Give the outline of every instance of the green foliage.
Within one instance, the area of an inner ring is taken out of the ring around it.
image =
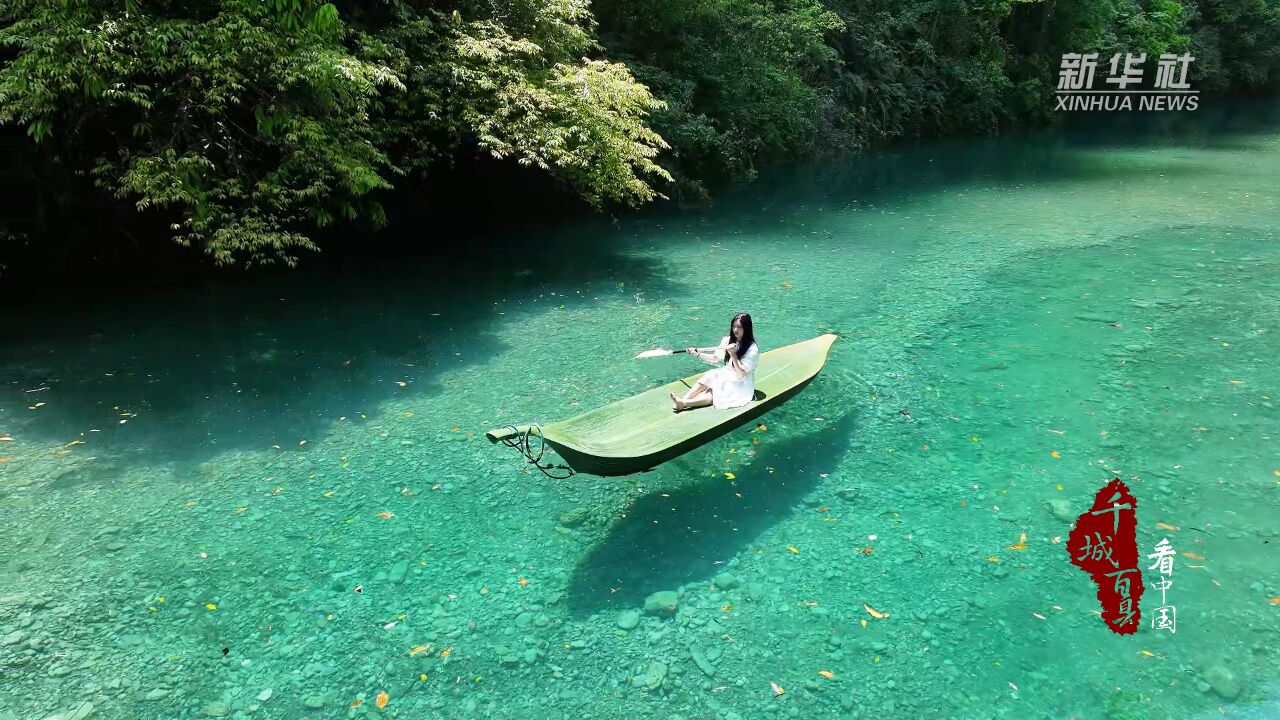
[[[483,6],[483,12],[510,17],[506,27],[490,17],[466,20],[397,5],[391,19],[362,29],[344,24],[336,5],[307,0],[118,3],[112,0],[14,0],[1,12],[0,43],[17,51],[17,57],[0,68],[0,122],[20,124],[52,154],[79,158],[103,187],[143,209],[164,208],[176,218],[172,228],[176,241],[201,248],[219,262],[296,262],[298,250],[317,250],[311,233],[340,219],[381,223],[386,218],[374,195],[411,169],[423,170],[467,141],[558,175],[591,202],[642,202],[658,196],[650,183],[669,177],[652,159],[667,145],[643,121],[645,114],[662,106],[620,65],[580,57],[590,44],[586,6],[572,0],[536,0]],[[396,46],[396,41],[425,40],[424,46]]]
[[[611,55],[623,60],[668,106],[654,115],[654,127],[676,147],[668,162],[690,180],[726,176],[736,178],[752,177],[756,163],[795,153],[809,154],[825,115],[838,112],[823,79],[838,57],[826,38],[844,28],[839,18],[815,0],[608,0],[596,4],[603,44]]]
[[[0,122],[22,126],[48,159],[87,173],[113,195],[168,218],[176,241],[202,249],[218,263],[296,262],[300,251],[317,249],[317,232],[342,221],[383,225],[380,193],[480,152],[549,173],[595,207],[645,203],[672,192],[705,197],[708,181],[752,178],[761,165],[863,148],[904,136],[988,132],[1050,119],[1059,60],[1065,52],[1146,53],[1149,61],[1163,53],[1193,53],[1193,81],[1207,91],[1273,88],[1280,80],[1280,0],[596,0],[171,0],[7,0],[0,13]]]

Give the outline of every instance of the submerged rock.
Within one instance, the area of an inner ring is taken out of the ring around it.
[[[655,660],[651,661],[645,673],[641,676],[635,679],[635,684],[648,690],[656,690],[662,685],[667,676],[668,668],[665,664]]]
[[[670,616],[674,615],[678,606],[678,594],[674,591],[660,591],[652,594],[647,597],[644,604],[644,610],[646,613],[665,616]]]
[[[737,577],[730,573],[726,572],[718,574],[714,577],[713,581],[716,587],[723,590],[729,590],[739,586],[740,582]]]
[[[617,622],[618,627],[630,631],[639,625],[641,617],[640,611],[630,609],[622,612],[619,616]]]
[[[568,527],[575,527],[585,522],[588,518],[590,514],[590,509],[586,507],[578,507],[566,511],[560,514],[558,519],[561,525]]]
[[[1204,671],[1203,678],[1218,695],[1228,699],[1236,698],[1240,691],[1240,687],[1232,671],[1221,665],[1215,665]]]
[[[1069,502],[1065,499],[1061,498],[1056,498],[1048,501],[1047,505],[1054,516],[1059,520],[1065,523],[1073,523],[1076,519],[1076,513],[1073,512]]]

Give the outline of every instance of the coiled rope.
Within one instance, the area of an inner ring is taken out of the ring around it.
[[[516,449],[525,458],[527,463],[533,465],[547,477],[553,479],[567,479],[576,473],[567,465],[542,464],[541,460],[545,452],[546,442],[541,434],[539,426],[531,425],[523,433],[514,425],[505,425],[510,430],[516,439],[506,438],[502,439],[503,444]],[[531,450],[530,437],[535,435],[539,438],[540,443],[536,456]],[[552,474],[552,471],[567,471],[564,475]]]

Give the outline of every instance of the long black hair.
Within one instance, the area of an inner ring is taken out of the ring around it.
[[[729,333],[730,343],[734,343],[733,326],[734,322],[741,321],[742,331],[742,339],[738,342],[737,357],[742,358],[755,342],[753,331],[752,318],[747,312],[740,312],[734,316],[730,324]]]

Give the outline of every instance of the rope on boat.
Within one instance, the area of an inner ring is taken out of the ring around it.
[[[566,465],[543,464],[541,460],[545,452],[546,446],[545,438],[541,435],[540,427],[536,425],[531,425],[522,433],[515,425],[505,425],[517,439],[503,438],[502,442],[509,447],[515,448],[525,458],[527,463],[533,465],[547,477],[553,479],[567,479],[576,473]],[[535,435],[541,440],[536,455],[532,451],[530,443],[530,437]],[[564,475],[552,474],[552,471],[562,471],[567,471]]]

